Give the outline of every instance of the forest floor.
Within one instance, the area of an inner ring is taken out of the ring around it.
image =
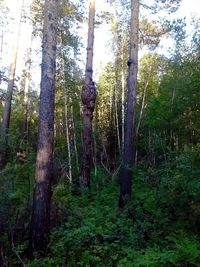
[[[28,228],[30,217],[32,189],[34,182],[34,165],[29,162],[8,164],[5,170],[1,173],[0,188],[0,219],[7,256],[10,266],[22,266],[23,261],[26,267],[59,266],[178,266],[200,266],[200,245],[198,233],[198,224],[200,212],[199,196],[200,182],[198,178],[199,169],[190,166],[191,160],[185,156],[169,166],[159,166],[159,168],[150,168],[138,167],[134,172],[132,201],[123,213],[118,208],[119,184],[118,176],[110,181],[102,169],[98,170],[97,177],[93,178],[92,189],[89,191],[70,186],[64,177],[54,186],[52,201],[52,228],[50,242],[45,257],[36,259],[30,262],[26,259],[25,250],[28,240]],[[22,259],[21,263],[18,256]]]

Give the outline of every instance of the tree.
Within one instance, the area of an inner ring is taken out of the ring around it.
[[[8,82],[7,91],[3,113],[3,117],[1,129],[1,140],[0,161],[0,168],[3,168],[6,162],[6,157],[7,143],[8,135],[10,120],[11,108],[12,98],[14,83],[16,66],[18,49],[19,35],[20,31],[21,19],[21,15],[23,3],[23,0],[18,0],[19,7],[16,13],[15,23],[15,27],[14,31],[13,40],[12,60],[10,65]]]
[[[55,87],[56,57],[57,31],[58,24],[57,11],[58,0],[45,0],[44,13],[43,38],[42,55],[41,84],[40,101],[39,128],[38,145],[36,163],[35,186],[33,197],[33,203],[31,225],[30,240],[29,244],[30,254],[34,251],[40,251],[44,252],[47,245],[50,225],[50,213],[51,189],[51,185],[53,166],[52,158],[53,156],[54,124],[54,109]]]
[[[131,197],[131,185],[132,171],[134,160],[134,147],[135,117],[136,95],[137,72],[138,70],[138,46],[139,24],[139,0],[131,0],[131,22],[130,43],[130,47],[128,65],[128,87],[127,108],[127,112],[126,116],[125,123],[124,149],[122,159],[122,165],[120,179],[120,188],[119,207],[123,208],[124,206]]]
[[[23,97],[22,101],[23,109],[22,128],[22,133],[21,135],[23,142],[27,142],[28,140],[28,96],[30,87],[31,71],[31,66],[32,62],[31,61],[31,55],[32,51],[31,47],[28,51],[27,59],[25,63],[25,69],[23,74],[24,74],[22,85],[22,93]],[[32,37],[31,39],[31,44],[32,42]]]
[[[95,104],[96,96],[96,90],[95,85],[93,81],[92,75],[93,71],[93,55],[94,33],[95,10],[95,0],[90,0],[89,9],[88,35],[87,54],[87,58],[84,85],[82,89],[82,102],[83,108],[82,106],[83,118],[83,147],[82,178],[81,182],[83,186],[90,187],[90,178],[91,158],[91,154],[92,132],[92,127],[93,113]]]

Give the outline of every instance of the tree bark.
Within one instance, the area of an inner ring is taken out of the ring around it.
[[[3,117],[1,131],[1,139],[0,160],[0,169],[4,167],[6,163],[6,157],[7,143],[8,135],[10,120],[11,108],[12,98],[14,83],[15,74],[17,58],[18,48],[19,39],[21,22],[21,18],[22,8],[24,0],[18,0],[18,9],[16,13],[15,23],[13,39],[12,58],[9,71],[9,76],[7,88],[7,91],[3,113]]]
[[[50,227],[50,212],[51,188],[53,166],[52,166],[54,131],[54,115],[55,83],[56,61],[56,50],[57,28],[57,6],[58,0],[46,0],[44,10],[43,40],[42,53],[41,84],[40,100],[39,131],[36,163],[35,186],[33,198],[33,206],[31,224],[29,251],[31,254],[35,251],[44,253],[47,245]]]
[[[89,14],[88,33],[87,56],[86,68],[84,85],[82,89],[82,101],[83,123],[83,154],[82,171],[82,175],[81,184],[86,187],[90,187],[90,179],[91,159],[91,155],[92,133],[92,127],[93,113],[95,105],[96,95],[96,90],[95,85],[92,78],[93,68],[93,54],[94,36],[94,32],[95,10],[95,0],[90,0],[89,9]]]
[[[139,0],[131,0],[131,22],[130,43],[130,47],[128,65],[128,88],[127,107],[127,111],[125,125],[125,134],[123,160],[121,171],[120,180],[120,188],[119,207],[122,209],[131,198],[131,180],[133,172],[134,158],[134,154],[135,130],[135,119],[136,97],[137,71],[138,71],[138,44],[139,22]]]

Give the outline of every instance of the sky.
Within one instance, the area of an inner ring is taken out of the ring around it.
[[[94,55],[94,77],[97,82],[99,74],[106,63],[112,59],[111,49],[109,45],[110,38],[111,38],[109,26],[105,22],[95,30]],[[17,75],[20,76],[23,68],[24,68],[24,62],[26,58],[26,52],[29,47],[31,42],[31,27],[29,23],[22,23],[20,34],[20,38],[19,45],[20,48],[18,56],[17,65]],[[177,18],[181,18],[186,17],[188,34],[192,28],[190,24],[194,16],[200,17],[200,0],[182,0],[181,6],[177,12],[173,16]],[[8,34],[4,34],[3,43],[2,66],[9,66],[11,56],[12,46],[12,32],[14,20],[7,26],[11,32]],[[37,53],[34,57],[32,72],[32,76],[34,77],[34,85],[39,91],[40,78],[40,74],[41,54]],[[86,51],[85,47],[87,42],[87,26],[86,23],[81,31],[81,35],[83,42],[84,46],[81,51],[82,55],[82,68],[84,68],[84,64],[86,57]],[[106,0],[96,0],[96,10],[101,11],[110,11],[109,5],[106,4]],[[18,1],[20,0],[6,0],[7,5],[10,9],[13,17],[19,4]],[[161,53],[165,53],[172,45],[169,40],[161,40],[160,51]],[[35,39],[33,43],[33,47],[41,48],[41,43],[39,39]],[[32,0],[24,0],[25,5],[29,6]]]
[[[19,4],[21,0],[4,0],[6,4],[10,11],[10,17],[12,18],[9,22],[1,31],[0,36],[2,36],[3,31],[3,37],[2,60],[1,65],[8,69],[11,61],[13,47],[14,43],[15,45],[16,39],[13,31],[16,30],[15,23],[16,12],[20,11],[19,10]],[[17,57],[16,76],[20,77],[25,66],[25,62],[27,59],[27,52],[30,47],[31,43],[31,37],[32,29],[30,21],[27,20],[26,23],[22,22],[20,27],[19,48]],[[39,63],[41,56],[37,53],[33,58],[32,76],[37,78],[36,79],[35,83],[37,87],[40,82],[40,67]],[[23,8],[26,8],[26,12],[28,13],[30,4],[32,0],[24,0]],[[34,39],[33,46],[37,42],[40,48],[41,45],[39,39]],[[7,86],[4,83],[3,86]]]
[[[182,0],[182,2],[180,8],[173,14],[171,14],[169,18],[173,19],[174,18],[178,19],[179,18],[184,18],[185,16],[186,22],[186,34],[188,37],[188,41],[190,41],[194,30],[194,25],[192,25],[192,22],[195,17],[199,18],[200,20],[200,0]],[[158,52],[168,55],[172,50],[173,52],[173,46],[174,44],[172,40],[164,38],[161,42],[160,45],[160,50],[159,48]]]
[[[111,60],[111,56],[110,49],[108,44],[110,39],[110,34],[108,25],[104,24],[100,27],[100,28],[96,30],[95,37],[95,46],[96,56],[94,51],[95,59],[94,64],[95,72],[94,72],[98,80],[98,76],[99,72],[104,65],[110,60]],[[182,0],[180,7],[177,12],[171,15],[171,19],[176,18],[181,18],[186,17],[187,26],[187,30],[188,34],[191,33],[192,28],[190,24],[192,20],[193,17],[196,16],[200,18],[200,0]],[[171,46],[174,44],[169,40],[163,39],[160,44],[159,52],[165,54],[169,50],[171,50]],[[97,1],[102,3],[101,6],[104,10],[109,6],[105,5],[103,5],[104,0],[99,0],[101,1]],[[144,51],[141,51],[140,54],[142,55]]]

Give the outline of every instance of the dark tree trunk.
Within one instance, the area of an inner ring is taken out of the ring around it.
[[[122,169],[121,167],[120,184],[120,188],[119,207],[123,208],[127,202],[131,199],[131,182],[133,171],[134,160],[135,134],[135,123],[136,89],[137,78],[138,62],[138,43],[139,21],[139,0],[131,0],[131,22],[130,43],[130,47],[128,65],[128,86],[127,105],[127,109],[125,125],[124,147]]]
[[[11,108],[12,98],[14,83],[16,66],[18,49],[19,37],[21,21],[21,17],[22,7],[24,1],[20,0],[19,3],[19,8],[16,13],[15,29],[14,30],[13,42],[12,61],[10,65],[8,82],[7,91],[3,113],[3,117],[0,136],[0,169],[2,169],[5,165],[7,160],[6,157],[7,147],[8,135],[10,120]]]
[[[52,157],[53,157],[54,122],[54,110],[55,88],[56,57],[57,22],[57,4],[58,0],[46,0],[44,10],[44,18],[43,35],[41,81],[40,105],[38,146],[37,150],[36,169],[35,181],[36,181],[33,198],[33,205],[29,249],[31,254],[35,251],[44,253],[47,245],[50,227],[50,212],[51,190],[51,186],[53,167]]]
[[[81,184],[86,187],[90,187],[90,177],[91,159],[91,155],[92,133],[92,127],[93,113],[95,104],[96,96],[96,90],[95,85],[92,78],[93,68],[93,53],[94,35],[94,31],[95,9],[95,0],[90,0],[89,14],[88,33],[87,57],[86,68],[85,78],[84,85],[82,91],[82,96],[83,128],[83,152],[82,173],[82,177]]]

